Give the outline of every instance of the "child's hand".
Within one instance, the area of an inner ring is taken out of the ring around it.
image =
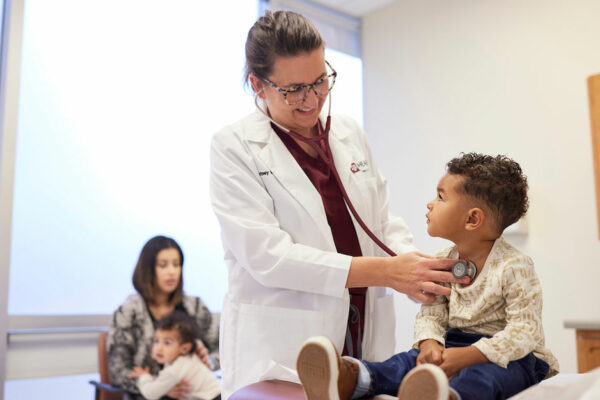
[[[442,355],[444,348],[440,343],[435,340],[431,339],[423,340],[419,345],[420,352],[417,358],[417,365],[429,363],[431,364],[440,365],[442,361]]]
[[[473,345],[465,347],[447,348],[443,350],[442,357],[442,362],[439,366],[445,372],[449,379],[452,377],[462,369],[475,364],[480,363],[489,362],[486,356],[475,347]]]
[[[144,368],[138,366],[134,366],[133,368],[134,372],[131,373],[127,376],[130,378],[137,378],[145,374],[150,374],[150,369],[148,366]]]

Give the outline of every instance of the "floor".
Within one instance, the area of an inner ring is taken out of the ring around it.
[[[99,376],[97,373],[89,374],[65,376],[43,378],[20,380],[10,380],[5,382],[4,391],[4,400],[30,400],[34,399],[55,400],[75,399],[80,400],[94,400],[94,391],[93,386],[88,382],[91,380],[99,380]],[[213,373],[220,379],[221,377],[221,369]]]
[[[34,399],[55,400],[75,399],[90,400],[94,399],[94,392],[93,387],[89,383],[90,380],[98,380],[100,376],[97,373],[91,374],[44,378],[20,380],[10,380],[5,382],[4,391],[4,400],[30,400]]]

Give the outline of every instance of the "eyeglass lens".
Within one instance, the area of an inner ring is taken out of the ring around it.
[[[309,87],[314,90],[316,95],[320,97],[326,96],[332,88],[335,81],[334,77],[328,76],[312,85],[308,86],[303,86],[294,91],[288,91],[286,95],[286,100],[288,104],[295,104],[304,101],[308,94]]]

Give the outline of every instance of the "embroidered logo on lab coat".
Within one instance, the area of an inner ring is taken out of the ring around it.
[[[365,159],[364,161],[360,161],[356,163],[354,162],[351,163],[350,168],[350,169],[352,173],[356,173],[361,171],[366,172],[368,169],[368,163]]]

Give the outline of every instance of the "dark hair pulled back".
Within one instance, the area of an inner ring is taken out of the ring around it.
[[[262,79],[266,79],[271,75],[275,58],[279,56],[292,57],[304,52],[310,52],[324,46],[324,40],[314,25],[305,17],[300,14],[289,11],[272,11],[267,10],[264,16],[260,17],[248,32],[245,48],[246,62],[244,78],[244,82],[248,84],[250,73]]]

